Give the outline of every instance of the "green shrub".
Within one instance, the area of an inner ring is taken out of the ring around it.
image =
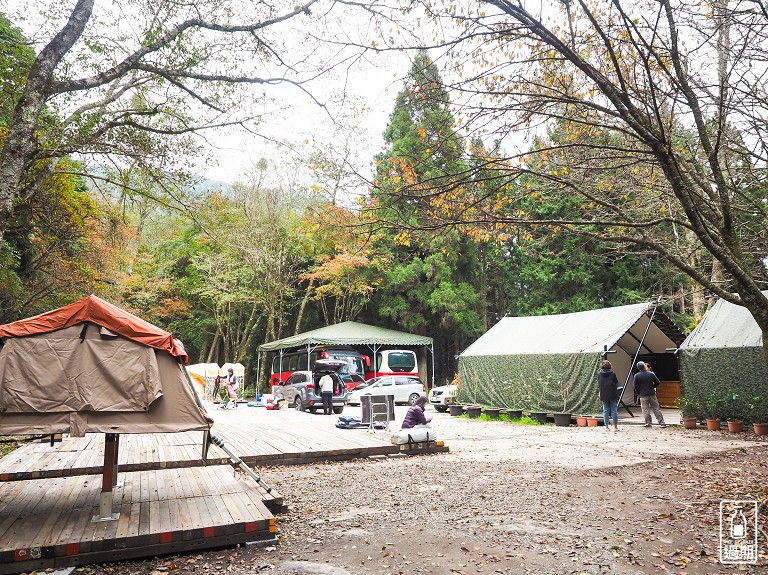
[[[700,418],[702,413],[702,406],[696,399],[686,396],[682,396],[678,398],[677,407],[682,411],[682,416],[686,418],[693,417]]]

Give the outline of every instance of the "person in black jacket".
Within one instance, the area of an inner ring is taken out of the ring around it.
[[[651,410],[653,412],[661,429],[666,427],[656,395],[656,389],[661,382],[653,372],[647,370],[647,365],[641,361],[636,364],[638,371],[634,377],[633,384],[635,395],[639,396],[642,410],[645,421],[644,427],[649,428],[652,426]]]
[[[600,399],[603,405],[604,415],[604,423],[606,431],[610,429],[610,418],[612,418],[614,423],[614,431],[618,431],[618,408],[619,398],[618,387],[619,383],[616,375],[613,371],[611,362],[603,359],[597,377],[599,388],[599,393]]]

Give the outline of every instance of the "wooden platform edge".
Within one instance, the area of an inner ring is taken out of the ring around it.
[[[271,518],[266,520],[207,527],[197,529],[162,532],[139,536],[87,541],[44,547],[16,549],[12,551],[0,552],[0,575],[36,571],[120,560],[151,557],[191,551],[231,546],[241,543],[256,542],[277,542],[276,531],[276,520]]]
[[[343,461],[363,458],[371,456],[392,454],[401,452],[401,445],[384,445],[384,446],[349,448],[342,449],[260,455],[241,456],[242,460],[251,467],[294,465],[327,461]],[[0,474],[0,482],[20,481],[36,479],[48,479],[72,476],[91,475],[102,475],[103,466],[89,466],[76,468],[14,472]],[[121,464],[118,468],[118,473],[224,465],[231,465],[228,458],[205,459]],[[432,445],[429,449],[422,448],[411,451],[415,454],[448,452],[449,448]]]

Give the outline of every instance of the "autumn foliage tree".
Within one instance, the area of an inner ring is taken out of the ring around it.
[[[582,198],[580,208],[567,215],[535,220],[539,224],[654,251],[715,295],[748,308],[763,331],[765,350],[768,357],[768,300],[762,291],[768,286],[765,257],[768,253],[768,191],[765,186],[768,149],[764,130],[768,119],[764,46],[768,40],[768,14],[762,4],[745,0],[704,3],[682,0],[591,3],[580,0],[555,5],[511,0],[486,0],[476,4],[430,3],[428,13],[443,21],[447,37],[427,40],[442,44],[455,74],[450,86],[465,128],[500,141],[500,154],[488,162],[506,173],[506,188],[512,202],[540,194],[547,198],[572,193]],[[500,209],[477,189],[463,201],[477,210],[455,209],[449,213],[483,226],[506,224],[512,229],[530,225],[530,213]],[[557,123],[559,136],[534,147],[534,140],[546,135]]]

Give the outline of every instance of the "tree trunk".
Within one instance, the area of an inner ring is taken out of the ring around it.
[[[297,335],[300,331],[304,313],[308,302],[311,296],[313,290],[314,284],[314,278],[310,279],[310,280],[304,295],[301,302],[298,312],[295,324],[293,335]]]
[[[211,343],[207,357],[206,363],[213,363],[215,359],[219,359],[215,356],[217,356],[217,352],[219,345],[221,335],[218,329]],[[215,362],[218,363],[218,361]]]
[[[78,0],[62,30],[42,49],[31,66],[23,92],[16,106],[4,145],[0,151],[0,242],[3,238],[9,221],[12,216],[15,199],[20,196],[27,183],[26,171],[32,167],[38,148],[36,133],[41,112],[51,94],[51,85],[56,68],[83,32],[92,12],[94,0]]]

